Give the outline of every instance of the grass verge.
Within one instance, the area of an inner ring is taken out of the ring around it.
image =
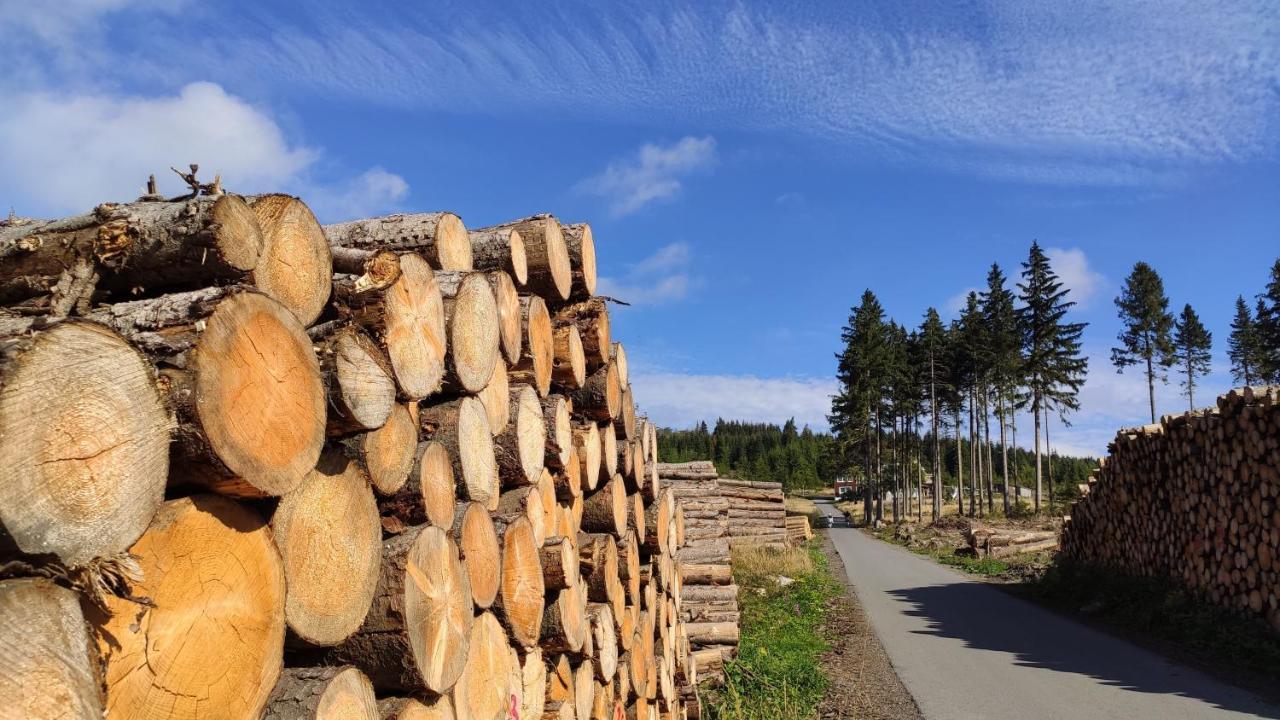
[[[739,656],[726,666],[724,687],[705,695],[705,716],[714,720],[773,720],[782,718],[801,720],[815,717],[815,709],[828,684],[819,659],[829,646],[821,631],[828,604],[842,590],[828,570],[826,559],[815,546],[788,550],[754,549],[735,551],[733,559],[734,577],[739,589],[741,615]],[[783,576],[793,581],[784,584]]]

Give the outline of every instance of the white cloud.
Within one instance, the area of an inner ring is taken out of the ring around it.
[[[163,191],[175,194],[186,189],[168,167],[184,169],[189,162],[201,165],[200,178],[210,181],[219,172],[227,190],[249,192],[280,188],[294,181],[315,159],[317,151],[289,143],[271,116],[209,82],[187,84],[175,95],[154,97],[95,94],[61,95],[41,92],[13,98],[11,107],[0,118],[0,195],[16,206],[18,214],[35,215],[83,211],[105,200],[130,200],[143,190],[147,176],[155,173]]]
[[[658,424],[671,427],[687,427],[703,420],[711,422],[718,418],[781,423],[792,417],[801,425],[807,424],[816,430],[825,430],[827,426],[826,416],[830,408],[830,398],[836,391],[835,380],[815,378],[764,378],[747,375],[699,375],[657,371],[639,373],[633,371],[632,380],[643,411]]]
[[[401,176],[387,171],[380,167],[374,167],[336,187],[321,187],[304,194],[304,198],[322,222],[336,222],[384,214],[397,209],[399,204],[408,194],[409,185]]]
[[[958,318],[967,306],[968,300],[968,296],[971,292],[976,293],[980,293],[982,288],[971,286],[947,298],[942,305],[940,312],[943,319],[954,318]]]
[[[710,168],[715,163],[715,140],[710,136],[699,138],[688,136],[666,146],[653,143],[643,144],[634,158],[610,163],[600,174],[579,183],[578,190],[609,199],[612,212],[618,216],[629,214],[656,200],[672,198],[682,190],[681,177]]]
[[[620,277],[601,276],[598,281],[598,292],[634,305],[656,305],[683,299],[697,282],[691,271],[692,254],[689,245],[683,242],[676,242],[662,247],[649,256],[629,267],[626,273]]]
[[[1088,307],[1097,294],[1106,287],[1106,277],[1091,268],[1084,251],[1078,248],[1061,248],[1051,247],[1044,250],[1052,268],[1070,292],[1068,299],[1073,300],[1082,308]]]

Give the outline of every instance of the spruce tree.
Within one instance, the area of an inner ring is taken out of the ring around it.
[[[1022,345],[1013,293],[1006,286],[1006,278],[998,265],[993,263],[987,277],[987,288],[981,295],[983,321],[986,327],[986,340],[991,382],[994,393],[1001,448],[1001,476],[1004,489],[1002,494],[1005,514],[1010,512],[1010,482],[1007,437],[1006,432],[1009,414],[1009,401],[1017,386],[1022,363],[1021,349]]]
[[[1270,279],[1265,290],[1258,298],[1257,312],[1255,317],[1256,331],[1256,342],[1258,373],[1262,381],[1272,383],[1280,383],[1280,259],[1277,259],[1271,268]]]
[[[1172,364],[1172,332],[1174,320],[1168,309],[1169,300],[1165,294],[1162,280],[1152,267],[1144,262],[1137,262],[1126,280],[1121,294],[1114,300],[1124,327],[1117,336],[1121,346],[1111,349],[1111,359],[1118,372],[1123,372],[1124,368],[1135,365],[1144,365],[1148,387],[1151,422],[1156,420],[1154,389],[1157,377],[1162,382],[1166,381],[1164,369]]]
[[[879,487],[879,476],[873,465],[873,444],[878,438],[878,418],[883,396],[887,335],[883,309],[873,292],[868,289],[863,293],[860,303],[852,310],[847,325],[842,329],[843,352],[837,356],[839,360],[837,375],[840,390],[833,398],[829,423],[841,446],[861,461],[863,468],[864,518],[869,525],[872,518],[872,486]]]
[[[1252,314],[1243,297],[1238,295],[1235,306],[1235,315],[1231,324],[1231,331],[1228,342],[1228,354],[1231,364],[1233,380],[1246,386],[1252,385],[1257,375],[1258,368],[1257,363],[1257,328]]]
[[[939,429],[940,392],[942,380],[945,376],[946,330],[936,309],[931,307],[926,312],[920,331],[920,341],[925,367],[930,418],[931,422],[932,440],[933,502],[932,510],[934,522],[941,518],[943,489]]]
[[[1195,410],[1194,397],[1197,377],[1203,377],[1211,370],[1211,350],[1212,336],[1202,323],[1190,304],[1186,304],[1175,324],[1173,359],[1183,375],[1182,383],[1183,391],[1188,400],[1190,410]]]

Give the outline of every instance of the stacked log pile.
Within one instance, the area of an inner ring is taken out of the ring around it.
[[[788,541],[791,545],[796,546],[802,545],[813,538],[813,534],[810,522],[808,517],[803,515],[795,515],[785,517]]]
[[[718,481],[719,492],[728,502],[729,508],[728,513],[730,545],[734,547],[762,545],[786,546],[788,542],[784,493],[781,483],[738,480],[721,477]]]
[[[970,552],[978,556],[1005,557],[1021,553],[1034,552],[1056,548],[1058,544],[1057,531],[1015,531],[976,526],[965,530],[964,535]]]
[[[1118,569],[1131,575],[1163,578],[1183,586],[1217,604],[1266,617],[1280,631],[1280,386],[1236,389],[1218,399],[1216,407],[1163,419],[1161,423],[1120,432],[1071,512],[1063,531],[1061,556],[1079,562]]]
[[[0,684],[25,717],[509,718],[646,719],[695,717],[698,659],[690,646],[713,621],[687,621],[679,547],[704,529],[659,481],[655,428],[635,414],[624,349],[610,338],[607,306],[595,296],[594,242],[590,228],[541,215],[473,231],[447,212],[396,215],[322,227],[300,199],[282,195],[240,197],[192,180],[193,194],[171,201],[153,194],[63,220],[0,222],[0,668]]]

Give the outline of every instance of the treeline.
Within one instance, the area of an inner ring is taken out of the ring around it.
[[[659,428],[659,453],[661,462],[681,462],[712,459],[721,474],[747,480],[781,482],[788,491],[816,489],[829,486],[839,470],[839,456],[834,452],[835,440],[830,434],[813,432],[807,425],[799,431],[793,418],[781,426],[765,423],[749,423],[719,419],[711,430],[704,421],[688,431]]]

